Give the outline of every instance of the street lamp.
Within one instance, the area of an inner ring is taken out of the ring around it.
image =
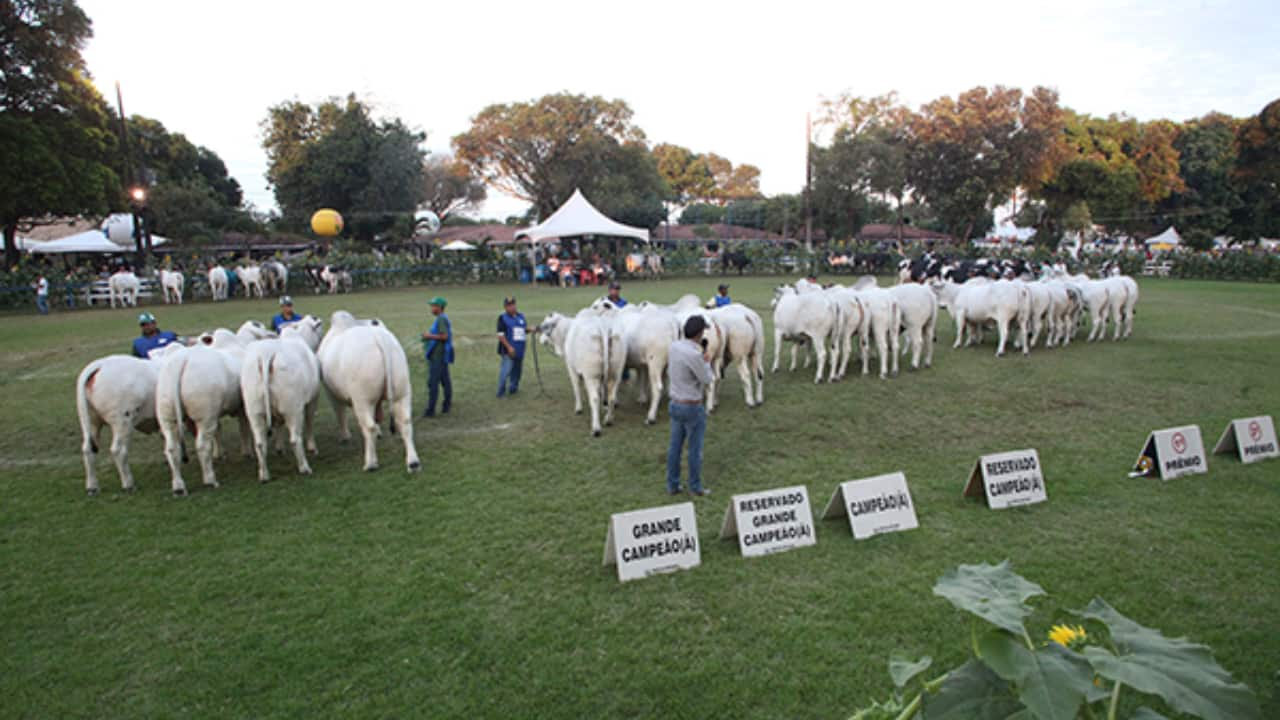
[[[144,187],[134,187],[130,192],[130,206],[133,224],[133,233],[135,241],[139,267],[145,268],[148,254],[150,253],[151,247],[149,228],[145,223],[147,193]]]

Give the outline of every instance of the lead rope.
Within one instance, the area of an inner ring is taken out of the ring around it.
[[[539,338],[534,338],[533,345],[533,356],[535,368],[535,376],[538,383],[540,396],[547,396],[541,375],[540,370],[537,347],[539,343]]]

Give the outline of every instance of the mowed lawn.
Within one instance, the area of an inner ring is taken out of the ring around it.
[[[235,453],[218,467],[221,489],[200,488],[194,464],[187,472],[191,497],[172,499],[158,436],[136,436],[131,457],[140,490],[124,495],[106,452],[99,459],[103,495],[86,498],[72,385],[81,366],[102,354],[128,351],[137,311],[86,311],[0,318],[0,710],[5,717],[499,717],[840,718],[892,688],[885,666],[891,651],[933,656],[939,670],[963,659],[969,621],[930,591],[936,578],[956,564],[1012,560],[1016,570],[1047,589],[1030,624],[1037,637],[1098,595],[1143,624],[1209,644],[1222,664],[1257,691],[1270,717],[1280,717],[1280,460],[1244,467],[1234,457],[1212,456],[1208,474],[1168,482],[1125,477],[1150,429],[1198,422],[1210,448],[1230,418],[1280,412],[1280,288],[1271,285],[1145,281],[1133,339],[994,358],[993,345],[953,351],[953,327],[943,312],[934,368],[883,381],[872,375],[814,387],[810,369],[767,375],[763,408],[747,410],[736,373],[729,372],[707,434],[705,477],[714,494],[696,501],[704,565],[692,571],[622,585],[600,561],[609,514],[662,504],[667,424],[648,427],[629,389],[614,426],[592,439],[585,416],[575,416],[563,363],[542,350],[543,397],[529,357],[519,396],[498,401],[493,328],[503,294],[515,292],[532,325],[551,310],[573,313],[600,292],[510,286],[446,287],[298,298],[299,310],[324,316],[339,308],[385,320],[411,356],[416,413],[425,403],[425,369],[417,336],[428,325],[427,298],[444,293],[459,339],[453,413],[413,427],[425,471],[407,475],[398,438],[382,437],[379,472],[361,472],[359,442],[339,445],[332,410],[321,402],[315,476],[301,479],[286,456],[273,456],[273,483],[258,485],[254,464]],[[857,543],[844,521],[819,521],[817,546],[748,561],[717,535],[731,494],[804,483],[818,516],[839,481],[904,470],[918,509],[920,529]],[[1047,504],[994,512],[960,494],[979,454],[1037,447],[1047,478]],[[164,328],[187,333],[273,315],[274,300],[152,308]],[[670,302],[687,292],[713,293],[715,277],[626,284],[628,299]],[[732,278],[732,295],[770,319],[771,278]],[[223,438],[236,450],[234,424],[227,421]]]

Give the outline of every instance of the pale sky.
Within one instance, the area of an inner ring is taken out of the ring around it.
[[[84,56],[100,90],[114,102],[114,82],[122,83],[126,113],[150,116],[221,155],[256,207],[275,207],[263,175],[266,163],[258,127],[269,106],[293,98],[309,103],[354,91],[382,113],[427,133],[427,148],[443,152],[477,112],[491,103],[523,101],[562,91],[624,99],[651,143],[670,142],[759,166],[764,193],[796,192],[804,183],[805,115],[842,90],[868,96],[895,90],[912,107],[977,85],[1050,86],[1059,90],[1063,104],[1082,112],[1184,120],[1215,110],[1238,116],[1252,115],[1280,94],[1280,3],[1268,2],[1073,0],[1066,2],[769,2],[570,2],[562,0],[410,3],[401,1],[325,2],[143,0],[80,0],[95,28]],[[484,214],[500,217],[522,211],[524,203],[492,194]]]

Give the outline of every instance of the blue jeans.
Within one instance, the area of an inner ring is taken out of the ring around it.
[[[515,358],[505,354],[501,358],[501,363],[498,384],[497,397],[502,397],[506,394],[513,394],[517,392],[522,373],[523,356]]]
[[[49,311],[48,300],[47,296],[37,295],[36,300],[38,312],[43,315],[47,315]]]
[[[448,413],[451,407],[452,393],[452,387],[448,364],[445,359],[444,348],[438,348],[437,357],[428,359],[428,402],[424,415],[434,415],[435,413],[439,390],[443,387],[443,404],[441,409],[443,413]]]
[[[667,458],[667,488],[669,492],[677,492],[680,487],[680,463],[682,448],[687,439],[688,445],[689,478],[688,485],[690,492],[701,492],[702,488],[701,476],[703,441],[706,425],[706,414],[703,404],[692,405],[671,402],[668,409],[671,422],[671,435]]]

